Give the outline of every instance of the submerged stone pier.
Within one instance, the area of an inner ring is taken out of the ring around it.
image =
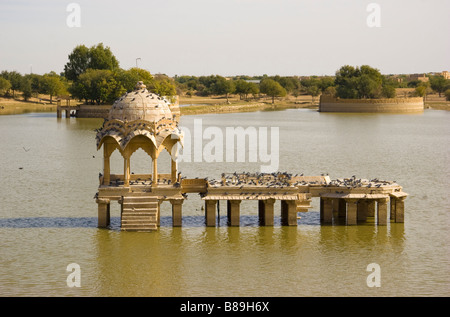
[[[134,175],[128,183],[124,181],[123,175],[113,175],[108,185],[102,176],[97,196],[99,227],[108,227],[110,223],[110,202],[116,200],[122,204],[121,219],[121,230],[132,231],[155,231],[159,225],[159,212],[160,204],[166,201],[170,203],[172,208],[172,226],[177,227],[182,226],[182,205],[188,194],[199,194],[204,203],[205,227],[216,227],[220,200],[226,201],[227,226],[240,226],[240,208],[243,200],[255,201],[255,212],[260,226],[273,226],[275,217],[280,217],[281,226],[297,226],[301,218],[298,214],[310,210],[312,198],[320,199],[320,222],[324,225],[340,224],[355,225],[370,221],[380,225],[386,225],[390,222],[404,222],[404,201],[407,195],[397,183],[389,181],[354,179],[356,178],[330,180],[328,176],[296,176],[285,173],[262,174],[258,173],[224,174],[220,180],[192,179],[183,178],[180,173],[173,185],[169,182],[171,174],[161,174],[159,179],[154,183],[151,175]],[[275,209],[276,200],[280,201],[280,210]]]

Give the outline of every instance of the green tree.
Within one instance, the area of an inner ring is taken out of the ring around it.
[[[450,89],[447,89],[444,93],[445,96],[447,101],[450,101]]]
[[[89,49],[90,57],[88,68],[95,69],[101,69],[114,70],[119,68],[119,63],[117,59],[113,54],[110,48],[103,45],[103,43],[100,43],[95,46],[93,46]]]
[[[32,94],[32,89],[30,77],[22,76],[20,86],[20,91],[22,91],[22,97],[23,97],[25,101],[27,101],[31,98]]]
[[[270,78],[276,81],[285,89],[287,93],[291,93],[292,92],[300,87],[300,82],[297,78],[293,77],[283,77],[281,76],[277,75]]]
[[[150,72],[144,69],[134,67],[127,70],[120,69],[115,72],[115,77],[119,85],[120,90],[119,95],[120,95],[128,91],[128,92],[134,90],[135,86],[138,81],[142,81],[149,89],[153,84],[154,79]]]
[[[358,98],[378,98],[381,96],[382,84],[382,75],[378,70],[367,65],[362,65],[359,69],[358,77],[359,81],[358,86]]]
[[[380,96],[381,94],[381,80],[376,80],[378,79],[373,77],[369,74],[362,74],[358,79],[358,84],[357,88],[358,92],[358,98],[376,98]]]
[[[0,77],[0,94],[5,94],[11,87],[11,85],[10,81],[2,77]]]
[[[430,79],[430,83],[431,89],[432,89],[439,94],[439,97],[441,97],[441,93],[442,93],[446,90],[448,85],[449,85],[448,80],[446,80],[443,76],[437,75],[435,76],[431,76]]]
[[[395,98],[396,96],[396,90],[394,86],[392,85],[387,84],[382,87],[382,96],[386,98]]]
[[[420,82],[420,84],[416,87],[414,91],[414,95],[417,96],[424,97],[432,91],[432,90],[430,87],[430,83],[428,82]]]
[[[307,94],[312,96],[312,102],[314,102],[314,98],[318,96],[320,93],[321,92],[319,87],[315,85],[313,85],[306,88],[306,92]]]
[[[40,92],[41,94],[42,77],[44,76],[37,74],[27,74],[23,76],[26,77],[30,80],[31,84],[31,86],[32,94],[36,96],[37,97]]]
[[[84,45],[79,45],[69,54],[68,58],[69,60],[64,67],[64,75],[69,80],[76,81],[81,74],[87,71],[87,69],[92,69],[115,70],[119,68],[119,63],[118,61],[111,51],[109,47],[104,47],[103,42],[88,48]]]
[[[337,97],[353,99],[354,98],[380,98],[383,94],[383,77],[378,69],[373,68],[367,65],[363,65],[360,67],[356,67],[345,65],[340,68],[336,73],[335,81]],[[388,88],[384,90],[386,94],[391,94],[392,90]]]
[[[225,95],[228,103],[229,101],[229,94],[230,94],[234,93],[235,89],[235,85],[233,81],[232,80],[228,80],[225,78],[221,76],[216,76],[215,81],[211,86],[210,88],[212,93],[218,95]]]
[[[318,88],[323,92],[329,87],[334,87],[335,85],[335,80],[333,77],[329,76],[325,76],[320,78],[317,83]]]
[[[235,81],[235,93],[240,95],[240,99],[247,99],[248,95],[250,94],[254,95],[254,96],[258,94],[259,90],[259,88],[257,84],[250,82],[247,81],[243,79],[239,79]]]
[[[77,81],[71,86],[69,91],[71,92],[73,96],[81,100],[85,100],[86,104],[98,104],[111,103],[119,97],[118,84],[112,71],[108,70],[88,69],[87,71],[80,75]]]
[[[22,85],[22,76],[19,72],[15,71],[7,72],[9,71],[2,71],[1,76],[9,81],[11,85],[10,89],[12,90],[13,94],[13,98],[15,98],[15,93],[16,91],[21,90],[20,89]]]
[[[382,79],[382,89],[381,93],[383,97],[388,98],[395,98],[396,96],[396,87],[399,87],[400,85],[399,83],[395,81],[391,78],[387,76],[383,76]]]
[[[334,86],[330,86],[326,88],[324,92],[323,90],[323,94],[326,95],[333,97],[336,97],[336,87]]]
[[[49,73],[43,75],[40,82],[40,91],[41,93],[50,95],[50,102],[52,105],[52,97],[55,96],[64,94],[68,91],[64,83],[59,76],[54,73]]]
[[[260,83],[260,89],[261,93],[263,93],[271,97],[272,97],[272,104],[274,104],[274,101],[275,97],[281,97],[285,96],[287,92],[286,91],[278,82],[272,79],[268,78],[269,79],[263,79]]]
[[[155,75],[154,79],[149,88],[150,90],[151,91],[161,96],[165,96],[170,98],[176,95],[177,94],[175,82],[171,78],[166,75],[160,74],[156,74],[158,75]]]
[[[78,77],[88,69],[90,60],[90,50],[84,45],[78,45],[68,56],[69,61],[65,64],[64,69],[64,74],[67,79],[74,81],[78,79]]]
[[[422,85],[420,85],[415,88],[415,95],[420,97],[424,97],[426,95],[427,87]]]

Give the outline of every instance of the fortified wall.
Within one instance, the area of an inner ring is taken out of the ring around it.
[[[333,97],[331,96],[323,95],[320,97],[319,110],[321,112],[355,112],[378,113],[376,112],[385,113],[412,113],[423,112],[424,108],[423,97],[403,98],[366,99],[342,99]]]

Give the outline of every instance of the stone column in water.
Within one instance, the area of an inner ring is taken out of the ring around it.
[[[404,221],[404,200],[407,198],[405,197],[399,197],[394,200],[395,204],[395,217],[394,221],[397,223],[403,223]]]
[[[274,224],[274,207],[275,199],[268,199],[266,200],[260,200],[259,199],[258,204],[259,222],[261,226],[273,226]]]
[[[281,200],[281,224],[284,226],[296,226],[297,224],[297,218],[296,201],[294,200]]]
[[[347,207],[345,199],[339,199],[338,208],[338,217],[346,218],[346,209]]]
[[[239,226],[240,222],[240,206],[241,200],[228,200],[227,203],[227,211],[228,225],[231,226]]]
[[[370,199],[367,203],[367,216],[369,217],[373,217],[375,216],[376,204],[376,200]]]
[[[320,220],[322,223],[324,211],[324,200],[321,196],[319,199],[320,211]]]
[[[358,199],[346,199],[347,205],[347,225],[356,225],[357,223],[357,209]]]
[[[216,214],[215,209],[216,211],[216,206],[217,200],[205,200],[205,222],[206,226],[210,226],[214,227],[216,224]]]
[[[377,213],[377,224],[380,225],[387,225],[387,203],[389,198],[383,198],[377,200],[378,204]]]
[[[362,199],[358,201],[357,210],[357,220],[360,221],[366,221],[367,219],[367,211],[368,207],[367,200],[363,199]]]
[[[96,201],[98,205],[98,227],[101,228],[105,228],[109,226],[110,224],[110,200],[108,199],[97,199]]]
[[[172,206],[172,219],[173,227],[181,227],[182,225],[182,206],[183,200],[181,199],[171,199],[170,202]]]
[[[323,209],[322,222],[325,223],[332,223],[333,209],[333,200],[328,198],[322,198],[323,202]]]
[[[396,205],[395,201],[395,197],[390,197],[390,217],[389,215],[390,220],[395,220],[395,209]]]

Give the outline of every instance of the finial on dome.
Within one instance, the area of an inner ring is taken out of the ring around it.
[[[135,87],[135,90],[145,89],[146,87],[146,85],[142,82],[144,81],[138,81]]]

